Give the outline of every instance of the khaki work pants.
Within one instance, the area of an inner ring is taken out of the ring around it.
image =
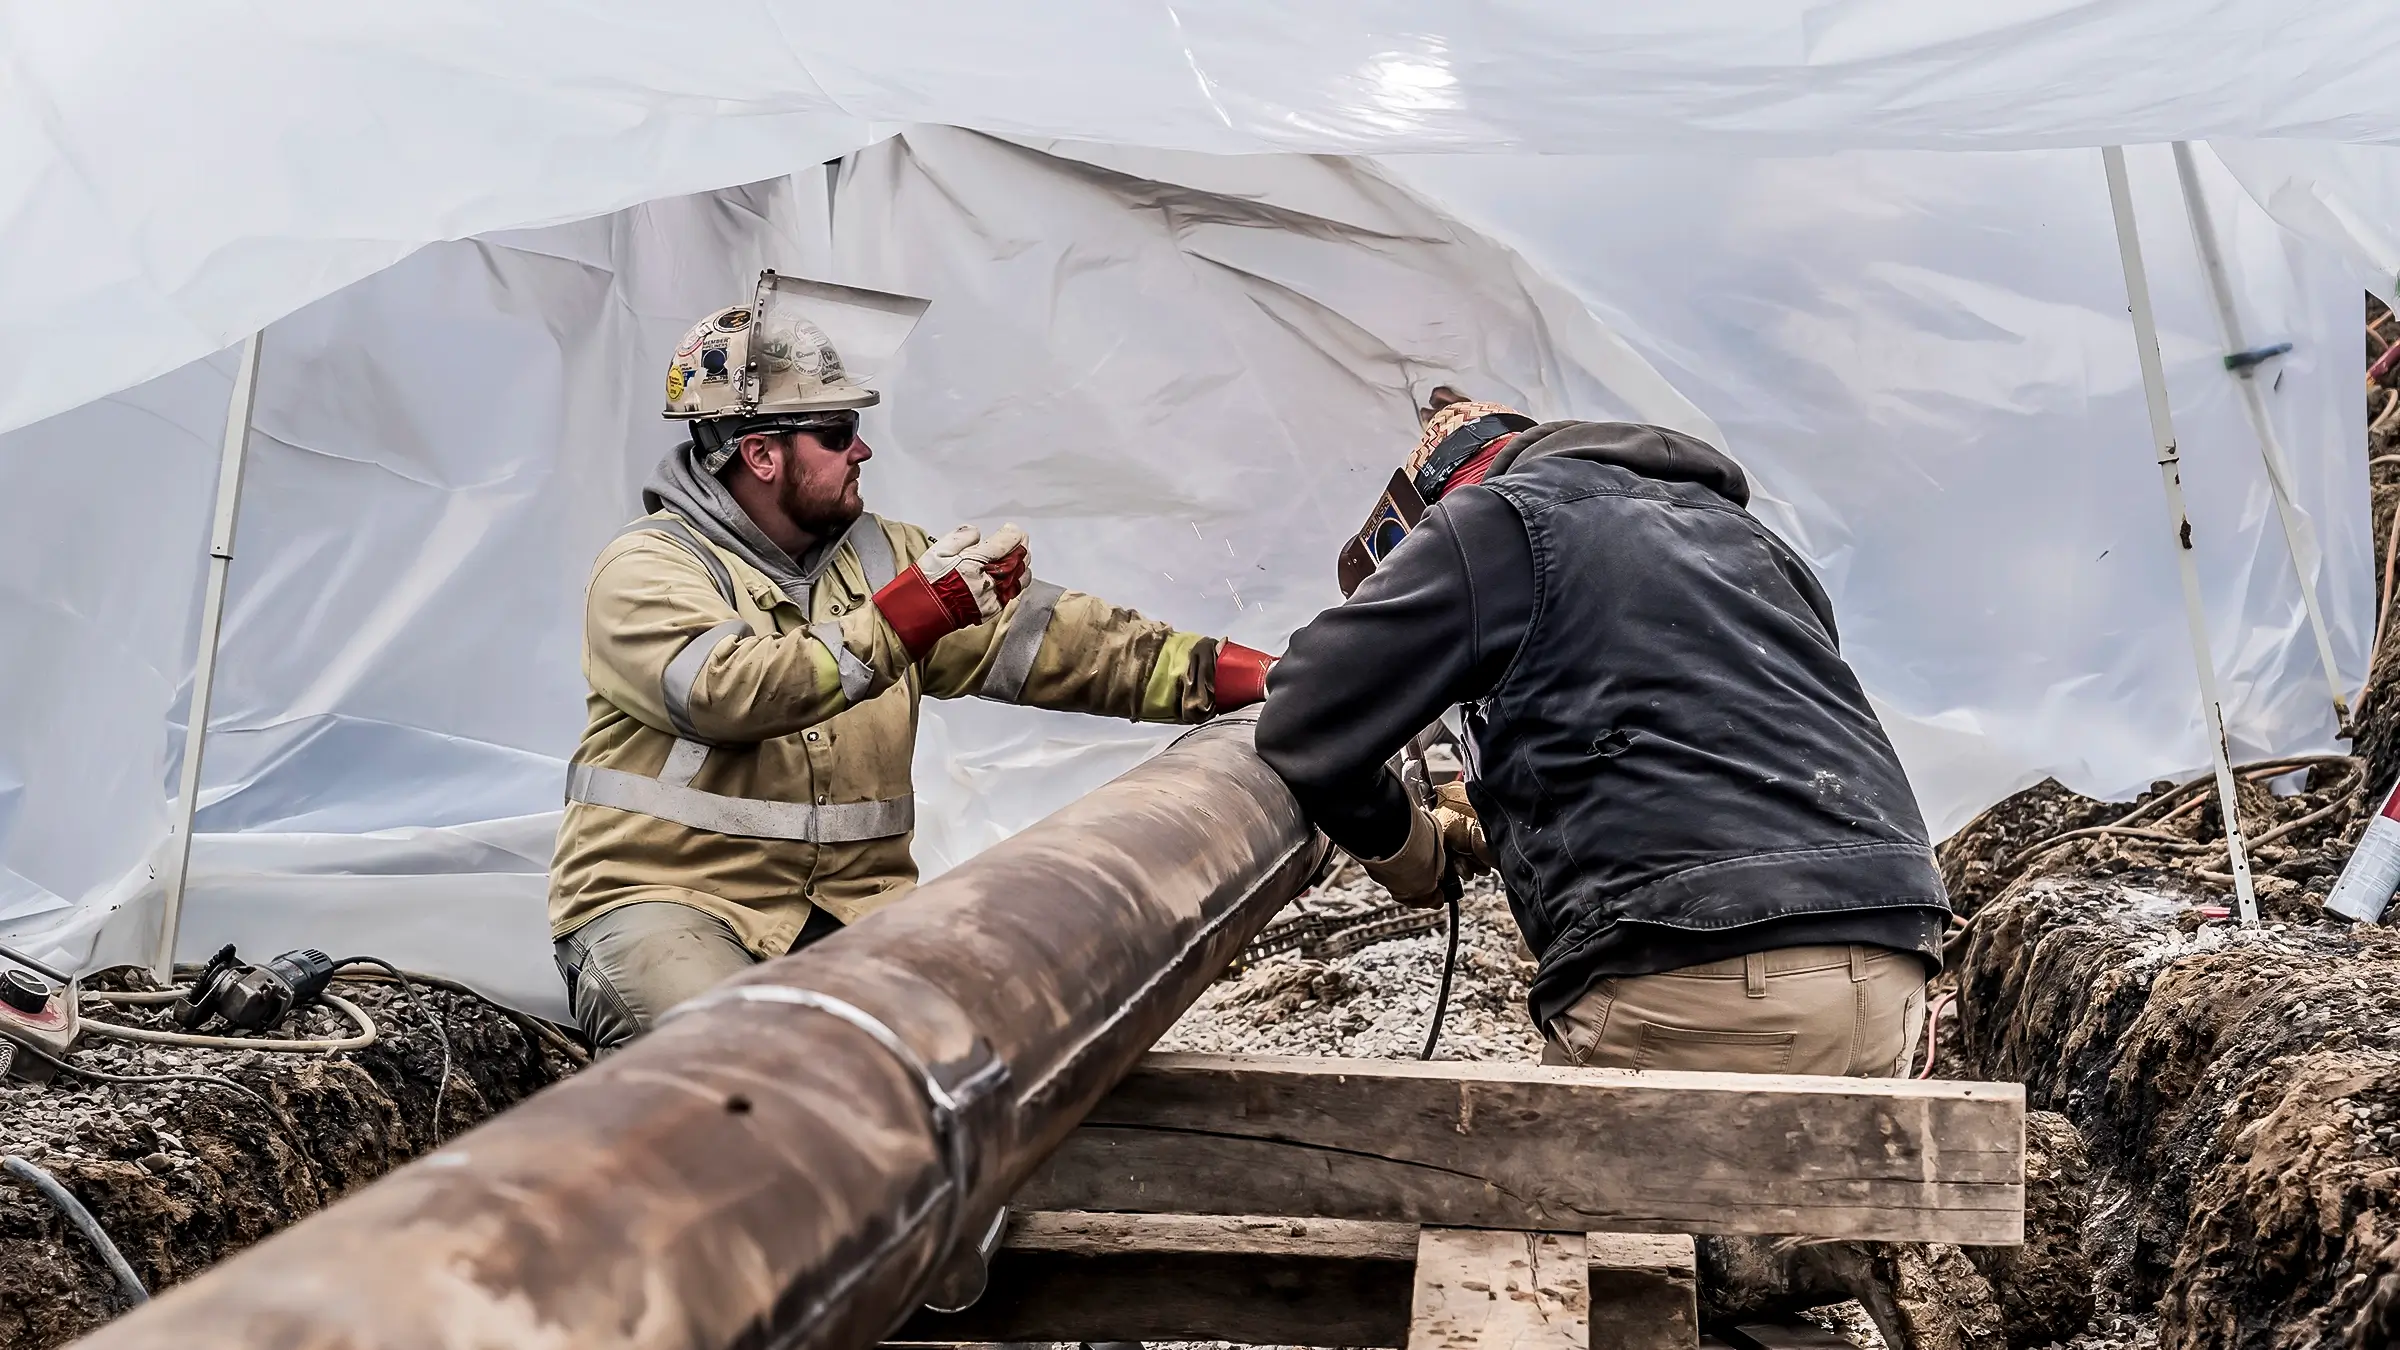
[[[641,902],[606,911],[554,943],[554,959],[567,986],[570,1007],[596,1050],[613,1050],[649,1029],[669,1009],[750,968],[761,960],[744,946],[726,923],[699,909],[672,902]],[[813,909],[791,949],[795,951],[843,927],[822,909]]]
[[[1657,974],[1603,979],[1550,1023],[1542,1063],[1587,1067],[1888,1077],[1908,1077],[1925,1018],[1925,966],[1916,955],[1856,944],[1784,948]]]

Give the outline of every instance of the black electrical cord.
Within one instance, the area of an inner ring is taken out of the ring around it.
[[[1448,904],[1449,930],[1445,960],[1436,1001],[1427,1030],[1425,1045],[1418,1058],[1423,1061],[1432,1059],[1445,1018],[1460,942],[1462,887],[1454,876],[1447,880],[1445,891]]]
[[[446,1018],[438,1009],[430,1012],[426,1001],[421,999],[410,977],[395,965],[381,958],[369,956],[353,956],[334,962],[333,969],[337,973],[346,967],[364,965],[375,967],[389,974],[398,984],[413,1010],[430,1025],[441,1048],[441,1068],[433,1104],[430,1146],[440,1145],[444,1097],[451,1070],[452,1054],[446,1026]]]
[[[64,1215],[98,1252],[130,1303],[137,1306],[150,1300],[147,1289],[101,1224],[77,1198],[49,1172],[21,1157],[11,1155],[0,1159],[0,1168],[30,1184]]]

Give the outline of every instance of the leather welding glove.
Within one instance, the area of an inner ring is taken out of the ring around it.
[[[943,636],[993,619],[1022,591],[1030,575],[1026,534],[1014,524],[1006,524],[986,540],[972,524],[959,526],[931,545],[927,552],[874,595],[872,601],[914,659],[921,659]]]
[[[1218,642],[1213,689],[1213,710],[1221,713],[1265,700],[1268,673],[1280,658],[1227,640]]]
[[[1440,827],[1426,810],[1412,806],[1409,834],[1399,850],[1385,859],[1358,859],[1368,876],[1384,886],[1400,903],[1422,906],[1438,905],[1444,901],[1442,887],[1448,865]]]
[[[1463,781],[1442,784],[1436,791],[1437,800],[1431,814],[1439,829],[1444,847],[1462,877],[1473,876],[1496,867],[1496,860],[1490,848],[1478,815],[1469,798]]]

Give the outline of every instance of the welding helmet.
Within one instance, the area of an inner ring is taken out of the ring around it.
[[[1336,566],[1340,589],[1346,598],[1413,529],[1436,501],[1451,488],[1478,481],[1510,437],[1535,425],[1534,420],[1502,404],[1471,400],[1447,386],[1436,386],[1426,408],[1420,411],[1421,435],[1409,460],[1396,471],[1359,532],[1345,543]]]
[[[664,417],[691,421],[703,472],[719,471],[742,436],[750,433],[816,430],[839,424],[855,429],[856,410],[878,404],[880,393],[864,384],[882,371],[928,306],[926,300],[785,276],[763,270],[750,303],[718,310],[689,329],[673,354],[666,376]]]

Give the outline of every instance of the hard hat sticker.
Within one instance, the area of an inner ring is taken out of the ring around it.
[[[679,364],[671,365],[667,376],[666,397],[671,402],[678,401],[683,398],[686,388],[686,382],[691,372]]]
[[[715,322],[717,328],[721,331],[729,333],[740,331],[748,326],[751,316],[749,309],[735,308],[726,311],[717,316]]]

